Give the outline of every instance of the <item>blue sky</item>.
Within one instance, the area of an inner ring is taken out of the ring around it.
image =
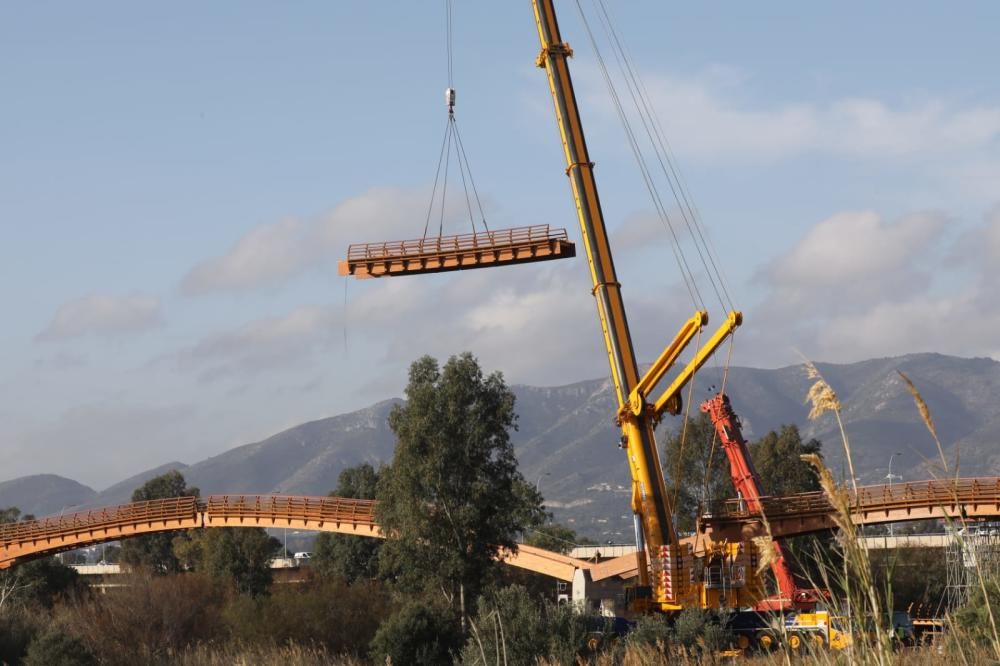
[[[443,89],[446,83],[444,3],[102,3],[6,3],[0,6],[0,205],[3,329],[0,333],[0,479],[51,471],[100,487],[169,459],[191,462],[309,419],[340,413],[401,393],[408,363],[425,352],[442,357],[468,348],[513,382],[554,385],[607,374],[583,261],[423,278],[346,283],[335,271],[348,242],[420,236],[444,124]],[[919,351],[1000,357],[996,264],[1000,257],[1000,95],[996,82],[996,3],[774,3],[766,4],[609,2],[717,248],[746,325],[737,340],[734,362],[763,368],[797,362],[799,352],[820,360],[845,361]],[[529,3],[456,3],[455,70],[459,124],[492,227],[549,223],[578,233],[544,75],[533,63],[538,46]],[[562,32],[578,53],[572,65],[637,348],[648,361],[692,309],[627,147],[572,2],[561,2]],[[445,231],[467,230],[457,215]]]

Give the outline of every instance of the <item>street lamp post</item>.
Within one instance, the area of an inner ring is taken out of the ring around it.
[[[889,495],[892,496],[892,483],[895,478],[902,479],[901,475],[893,475],[891,470],[893,458],[896,456],[901,456],[902,452],[895,452],[890,455],[888,466],[888,473],[886,477],[888,481]],[[889,523],[889,532],[890,536],[893,536],[894,530],[893,523]]]

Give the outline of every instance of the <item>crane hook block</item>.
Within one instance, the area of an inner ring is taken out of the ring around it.
[[[455,88],[446,88],[445,95],[447,108],[449,113],[453,113],[456,101],[456,93]]]

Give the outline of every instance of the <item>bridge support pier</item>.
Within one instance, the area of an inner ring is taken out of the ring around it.
[[[580,568],[575,571],[572,583],[572,589],[571,600],[577,610],[581,611],[592,612],[611,617],[624,614],[625,609],[624,588],[624,581],[617,577],[610,577],[594,582],[589,569]]]

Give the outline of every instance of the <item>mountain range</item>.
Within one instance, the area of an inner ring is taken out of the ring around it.
[[[1000,450],[997,446],[1000,408],[994,400],[1000,393],[1000,363],[991,359],[917,354],[845,364],[817,364],[818,369],[838,394],[859,483],[884,483],[889,459],[894,453],[893,473],[913,480],[939,473],[940,455],[897,371],[910,376],[929,407],[949,466],[958,460],[965,477],[1000,474]],[[278,493],[320,495],[331,491],[341,470],[367,461],[375,465],[391,459],[395,439],[386,419],[397,398],[353,412],[299,425],[264,439],[188,465],[176,461],[161,465],[98,492],[72,480],[53,475],[37,475],[0,482],[0,507],[17,506],[25,512],[43,515],[127,502],[133,490],[151,477],[176,468],[203,493]],[[582,535],[604,541],[629,539],[632,530],[629,509],[630,487],[627,466],[618,447],[618,431],[613,422],[615,407],[609,380],[595,379],[557,387],[512,386],[517,398],[518,430],[512,435],[523,475],[538,486],[556,519],[570,524]],[[691,393],[696,404],[724,385],[750,440],[784,424],[798,424],[804,437],[820,439],[827,462],[837,474],[845,474],[844,450],[836,420],[829,414],[811,422],[805,397],[812,383],[801,365],[775,369],[705,367],[698,375]],[[659,431],[681,426],[680,417],[667,417]]]

